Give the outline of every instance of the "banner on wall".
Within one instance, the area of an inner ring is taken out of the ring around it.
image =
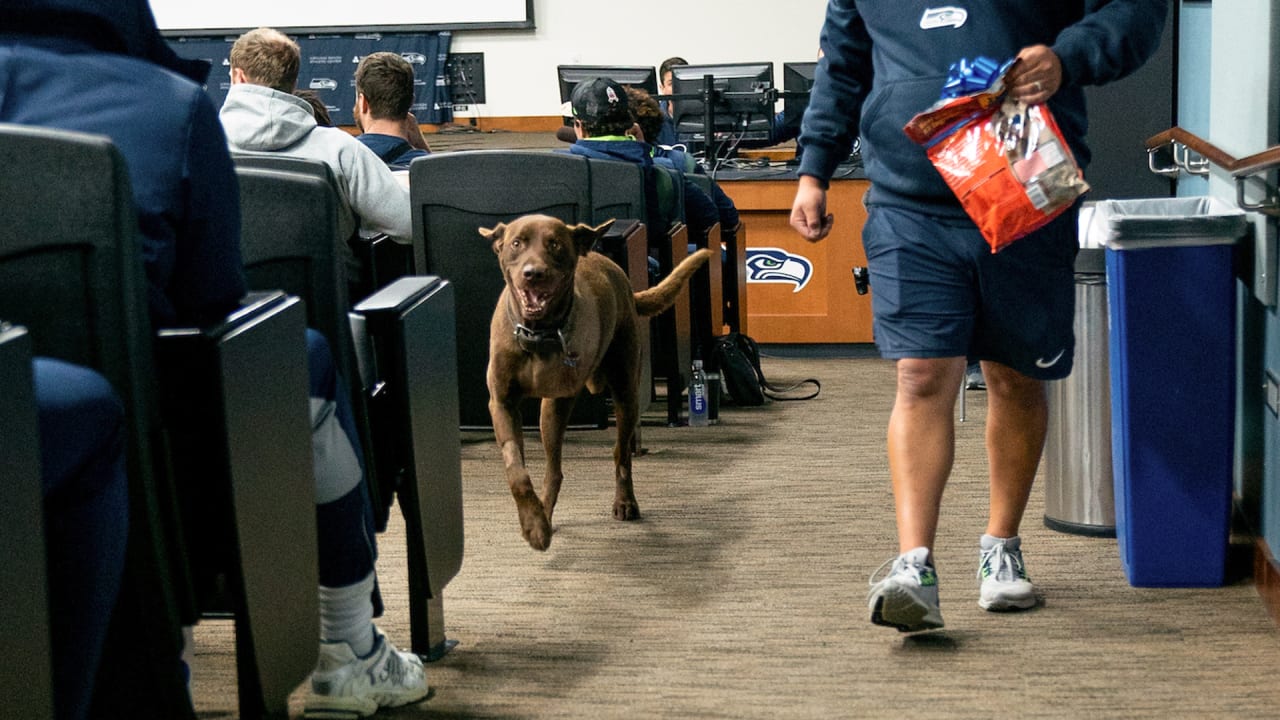
[[[452,103],[445,71],[445,65],[451,43],[451,32],[444,31],[432,33],[372,33],[329,35],[305,35],[293,37],[302,51],[297,88],[314,90],[325,104],[334,125],[355,125],[352,112],[355,101],[354,74],[360,60],[366,55],[382,51],[398,53],[413,65],[415,74],[415,100],[411,110],[421,124],[443,124],[453,121]],[[213,65],[205,88],[217,107],[221,107],[230,86],[229,51],[237,36],[218,37],[175,37],[167,39],[177,54],[185,58],[206,60]]]

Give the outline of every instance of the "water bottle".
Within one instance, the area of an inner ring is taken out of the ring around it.
[[[701,359],[694,359],[689,390],[689,427],[703,427],[709,425],[708,389],[706,376]]]

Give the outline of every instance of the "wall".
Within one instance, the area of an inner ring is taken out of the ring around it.
[[[1255,233],[1252,268],[1247,270],[1238,295],[1237,407],[1236,490],[1272,552],[1280,548],[1280,421],[1262,402],[1266,371],[1280,376],[1280,317],[1276,309],[1277,249],[1277,219],[1251,212]],[[1208,134],[1201,136],[1235,158],[1248,156],[1276,145],[1280,137],[1280,38],[1280,7],[1269,0],[1235,0],[1211,3],[1209,88],[1206,96],[1184,98],[1186,102],[1202,101],[1208,110]],[[1207,192],[1232,204],[1236,202],[1236,184],[1227,172],[1212,168]],[[1274,171],[1268,179],[1273,183],[1277,180]]]
[[[584,3],[571,0],[535,0],[534,15],[537,28],[533,31],[458,32],[454,35],[451,53],[484,52],[486,103],[455,114],[459,117],[560,116],[557,64],[658,65],[666,58],[677,54],[695,64],[773,60],[775,80],[780,83],[783,62],[814,61],[826,4],[824,0],[794,0],[781,4],[744,3],[737,0],[698,0],[631,5],[615,3]],[[642,19],[642,11],[674,10],[658,21]]]

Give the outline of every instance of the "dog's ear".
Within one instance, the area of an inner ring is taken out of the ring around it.
[[[594,246],[597,240],[605,234],[616,220],[610,219],[595,227],[584,224],[578,224],[569,229],[574,240],[575,246],[579,255],[586,255]]]
[[[478,231],[480,235],[491,242],[493,251],[497,254],[501,254],[506,227],[506,223],[500,223],[491,229],[480,227]]]

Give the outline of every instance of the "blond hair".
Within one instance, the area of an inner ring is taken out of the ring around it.
[[[258,28],[245,33],[236,40],[231,49],[229,61],[233,69],[237,68],[243,71],[248,83],[265,86],[286,93],[292,93],[296,85],[300,64],[300,50],[297,43],[281,32],[271,28]]]

